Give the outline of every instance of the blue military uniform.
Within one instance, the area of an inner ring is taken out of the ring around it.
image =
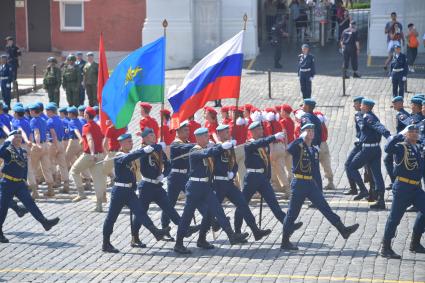
[[[183,155],[188,153],[194,146],[194,144],[188,143],[181,140],[178,138],[171,143],[170,148],[171,169],[169,174],[167,178],[167,193],[168,201],[173,208],[177,201],[180,192],[185,192],[185,187],[188,180],[189,158],[188,156],[174,160],[175,158]],[[168,227],[170,223],[170,220],[166,213],[163,212],[161,220],[162,227]]]
[[[315,132],[313,141],[313,145],[316,145],[320,147],[321,144],[322,132],[321,122],[319,118],[312,112],[306,112],[302,115],[301,120],[301,127],[302,127],[307,124],[314,124],[315,128],[314,129]],[[315,107],[316,103],[314,100],[310,99],[304,99],[304,103],[313,107]]]
[[[312,83],[311,81],[315,75],[315,60],[314,56],[308,53],[307,55],[301,54],[298,56],[299,60],[298,67],[298,76],[299,76],[301,92],[304,99],[307,98],[311,98],[312,88]]]
[[[359,122],[360,133],[359,142],[361,149],[353,158],[347,169],[347,173],[348,177],[354,180],[359,188],[360,192],[356,199],[360,199],[368,196],[368,193],[358,170],[365,165],[369,165],[372,173],[378,195],[378,203],[370,207],[375,208],[385,208],[384,199],[385,186],[381,171],[381,153],[380,143],[382,135],[386,138],[390,137],[390,132],[380,122],[377,116],[371,111],[362,114],[362,118]],[[373,101],[367,99],[363,99],[361,104],[366,104],[371,106],[375,105]]]
[[[110,243],[110,235],[112,234],[114,224],[123,207],[127,205],[135,216],[134,221],[135,225],[142,225],[149,229],[159,241],[164,234],[162,230],[157,229],[150,218],[142,207],[135,192],[137,184],[136,181],[136,172],[137,168],[135,161],[140,158],[147,156],[147,154],[142,148],[129,153],[118,152],[114,160],[114,170],[115,174],[114,185],[111,192],[111,200],[109,210],[103,226],[103,236],[104,238],[102,250],[108,252],[119,252]],[[120,136],[119,140],[121,140],[132,137],[128,134]],[[140,242],[139,246],[143,247],[144,245]]]
[[[331,224],[335,226],[345,239],[358,228],[358,224],[346,228],[338,215],[334,213],[325,199],[322,192],[322,184],[319,163],[319,152],[317,148],[312,145],[308,146],[301,137],[290,143],[287,150],[292,155],[293,163],[292,171],[294,176],[291,186],[292,195],[289,204],[288,213],[283,225],[282,249],[298,249],[289,242],[289,238],[294,230],[294,223],[298,216],[305,199],[308,198],[313,204],[325,217]],[[307,124],[301,129],[313,128],[314,124]]]
[[[15,195],[24,205],[36,220],[42,224],[46,231],[50,229],[59,222],[59,217],[51,220],[46,219],[32,198],[29,191],[26,183],[28,167],[27,153],[24,149],[15,147],[10,141],[5,141],[0,148],[0,156],[4,161],[4,165],[2,169],[2,177],[0,180],[0,242],[6,243],[9,241],[3,236],[2,227],[7,215],[8,209],[12,199]],[[11,136],[18,132],[16,131],[10,133]]]
[[[390,74],[392,82],[393,90],[393,97],[400,96],[404,97],[404,86],[406,77],[408,73],[408,67],[406,55],[402,54],[404,53],[400,53],[398,54],[394,54],[393,59],[390,66]]]
[[[11,65],[7,63],[5,64],[0,65],[0,72],[1,90],[3,99],[9,108],[10,107],[11,97],[11,85],[14,80],[13,79],[13,69]]]
[[[244,177],[243,191],[242,192],[247,203],[249,203],[253,195],[258,191],[270,208],[275,217],[282,223],[286,215],[280,207],[273,189],[270,182],[271,174],[270,151],[269,144],[275,141],[276,137],[274,135],[267,137],[249,141],[244,145],[245,157],[245,161],[246,173]],[[241,208],[237,208],[235,212],[235,230],[238,234],[241,230],[243,215]],[[251,124],[251,129],[255,126],[255,122]]]
[[[391,139],[385,147],[386,153],[395,155],[395,168],[394,173],[396,177],[393,187],[393,199],[391,209],[385,228],[381,256],[393,258],[401,258],[391,248],[391,241],[395,236],[396,229],[406,210],[410,205],[414,205],[419,210],[413,230],[412,243],[416,237],[416,245],[412,248],[416,252],[420,252],[425,253],[425,249],[420,244],[420,237],[424,231],[425,213],[425,193],[421,187],[421,180],[424,176],[424,158],[419,145],[410,143],[404,140],[403,134],[398,134]],[[409,126],[409,130],[418,128],[414,126]]]
[[[29,122],[23,117],[19,117],[17,118],[13,118],[11,125],[12,125],[12,130],[20,130],[24,132],[28,136],[26,137],[30,138],[31,132],[31,128]],[[22,113],[24,112],[24,108],[19,106],[19,107],[14,106],[14,112],[17,113]]]

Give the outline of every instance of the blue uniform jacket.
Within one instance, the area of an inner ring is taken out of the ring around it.
[[[40,141],[41,143],[46,142],[47,136],[47,125],[45,120],[39,116],[40,117],[35,117],[31,119],[30,124],[33,136],[33,141],[35,142],[34,130],[37,129],[39,130],[40,136]]]
[[[158,144],[151,145],[154,149],[154,151],[146,155],[140,156],[140,171],[143,177],[151,179],[155,179],[163,173],[164,177],[168,175],[170,171],[170,163],[165,153],[162,151],[162,147]],[[160,167],[160,158],[162,154],[162,160],[163,168]]]
[[[391,139],[385,146],[385,151],[389,154],[393,154],[395,163],[394,172],[395,177],[402,177],[417,181],[419,181],[423,178],[425,173],[424,166],[424,159],[421,154],[420,146],[411,144],[404,141],[404,135],[398,134]]]
[[[0,65],[0,74],[1,86],[3,87],[7,87],[8,84],[10,89],[10,84],[13,80],[13,72],[12,67],[11,65],[6,63],[7,64]]]
[[[401,52],[398,56],[396,55],[393,56],[393,59],[390,66],[390,73],[393,78],[396,77],[402,77],[407,76],[408,72],[407,56],[402,53]],[[400,71],[395,71],[400,69],[404,69]]]
[[[189,152],[195,145],[190,143],[185,143],[182,141],[178,139],[177,139],[172,142],[170,146],[170,150],[171,168],[176,169],[182,170],[183,169],[189,169],[189,156],[188,156],[174,160],[173,159]]]
[[[292,171],[294,174],[298,174],[306,176],[312,176],[314,181],[319,188],[322,188],[322,183],[319,164],[319,152],[317,148],[313,146],[309,147],[304,142],[302,138],[298,138],[288,145],[287,151],[292,155],[293,159],[293,166]]]
[[[68,124],[69,133],[68,131],[69,137],[69,139],[76,139],[78,138],[75,133],[74,131],[77,130],[82,134],[82,128],[83,126],[81,122],[78,118],[73,118],[72,120],[71,118]]]
[[[16,119],[15,117],[12,121],[12,130],[20,130],[24,131],[28,138],[30,138],[31,132],[31,128],[29,122],[24,118]]]
[[[315,115],[312,113],[306,112],[301,118],[301,126],[302,128],[305,124],[309,124],[310,123],[315,125],[314,132],[315,133],[314,138],[312,144],[320,147],[321,141],[321,136],[322,132],[321,123],[320,119]]]
[[[69,123],[70,119],[68,118],[62,118],[61,121],[62,121],[64,136],[63,135],[63,140],[68,140],[70,138],[69,129]]]
[[[410,124],[409,122],[410,120],[410,115],[403,107],[396,115],[396,129],[397,133],[401,132],[406,126]]]
[[[311,77],[313,77],[315,74],[315,60],[314,56],[310,54],[304,55],[305,54],[301,54],[297,57],[299,57],[298,70],[298,75],[307,75]],[[310,69],[310,71],[300,71],[300,69],[307,70],[305,69]]]
[[[200,145],[195,145],[190,151],[189,158],[190,168],[189,173],[189,177],[200,178],[204,178],[208,177],[210,182],[212,181],[212,177],[214,166],[213,162],[214,157],[219,156],[223,152],[223,148],[219,145],[215,145],[212,147],[204,149],[199,146]]]
[[[360,122],[360,131],[361,129],[359,141],[362,143],[380,143],[382,135],[386,138],[390,137],[390,132],[386,129],[384,125],[380,123],[380,122],[376,115],[373,112],[363,113],[363,118]]]
[[[359,139],[360,139],[361,130],[360,127],[362,118],[362,114],[361,111],[357,111],[354,116],[355,124],[356,134],[356,138]]]
[[[26,180],[27,176],[27,163],[28,165],[27,152],[22,148],[17,148],[12,145],[10,141],[6,141],[0,147],[0,158],[4,159],[4,164],[2,169],[2,173],[13,177],[22,179]]]
[[[265,175],[269,180],[271,177],[270,150],[269,144],[275,141],[276,139],[273,135],[268,137],[255,140],[252,140],[245,144],[244,148],[245,150],[245,164],[246,168],[257,169],[263,169]],[[266,152],[266,156],[261,156],[260,149]],[[247,173],[247,175],[251,173]]]
[[[129,183],[133,184],[134,189],[136,185],[136,171],[137,169],[133,162],[134,161],[147,155],[143,149],[139,149],[132,152],[126,154],[122,152],[118,152],[114,160],[114,165],[115,177],[114,181],[118,183],[124,183],[129,184]]]
[[[236,161],[234,150],[233,148],[228,150],[223,150],[223,152],[214,159],[214,176],[220,176],[227,177],[228,172],[233,172],[235,177],[238,170],[238,165]]]
[[[48,140],[50,143],[52,140],[52,138],[50,134],[50,129],[54,129],[55,132],[57,137],[58,141],[62,141],[64,137],[64,129],[63,124],[59,116],[53,115],[55,116],[53,116],[47,120]]]

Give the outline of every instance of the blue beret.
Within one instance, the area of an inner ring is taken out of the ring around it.
[[[38,108],[44,108],[44,104],[43,103],[39,101],[39,102],[34,103],[36,104],[40,107]]]
[[[365,98],[362,96],[357,96],[353,98],[353,102],[360,102]]]
[[[120,135],[117,139],[118,142],[123,141],[127,139],[132,138],[131,134],[127,133]]]
[[[392,46],[395,48],[401,48],[400,44],[396,43]]]
[[[29,107],[28,106],[24,106],[24,109],[26,112],[29,111]]]
[[[147,127],[142,131],[141,136],[143,138],[147,136],[152,133],[154,133],[153,129]]]
[[[425,99],[425,94],[419,93],[416,94],[412,97],[419,97],[423,99]]]
[[[86,107],[85,105],[81,105],[78,107],[78,111],[85,111]]]
[[[361,103],[363,104],[371,107],[375,105],[375,101],[371,99],[364,98]]]
[[[184,127],[187,127],[189,125],[189,121],[187,120],[184,121],[179,124],[178,130],[179,129],[180,129]]]
[[[79,51],[75,53],[77,54],[75,55],[83,55],[83,52]]]
[[[398,102],[402,102],[403,101],[403,97],[401,96],[397,96],[392,99],[392,103]]]
[[[221,124],[216,128],[217,131],[221,131],[229,128],[229,125]]]
[[[308,123],[304,125],[301,129],[301,131],[303,131],[307,129],[314,129],[315,127],[315,125],[311,123]]]
[[[315,100],[308,98],[309,99],[304,99],[304,104],[307,105],[314,107],[316,104]]]
[[[40,109],[40,108],[39,104],[35,103],[31,104],[28,106],[29,111],[30,110],[35,110]]]
[[[309,48],[311,47],[307,44],[302,44],[302,48]]]
[[[68,113],[73,113],[77,114],[78,113],[78,109],[74,106],[70,106],[72,107],[68,107],[67,110]]]
[[[8,136],[12,136],[17,134],[21,134],[21,131],[19,130],[14,130],[10,132]]]
[[[55,103],[48,103],[46,106],[46,110],[56,111],[57,109],[57,107]]]
[[[203,127],[202,127],[200,128],[199,128],[194,131],[194,135],[197,136],[203,135],[208,133],[208,129]]]
[[[8,105],[4,103],[3,104],[3,109],[4,111],[8,111],[9,109]]]
[[[13,105],[15,106],[23,106],[21,107],[25,106],[22,104],[24,103],[18,102]]]
[[[251,123],[248,128],[250,130],[252,130],[260,126],[262,126],[261,122],[257,121],[255,121]]]
[[[416,124],[413,124],[409,125],[406,127],[408,131],[420,130],[419,129],[419,128]]]
[[[17,105],[16,104],[13,108],[13,111],[18,113],[22,113],[26,111],[25,110],[24,107]]]
[[[93,108],[95,111],[99,111],[99,107],[98,106],[94,106]]]
[[[422,105],[422,101],[424,100],[419,97],[414,97],[411,99],[411,103],[419,105]]]
[[[62,107],[58,109],[58,112],[61,113],[66,113],[67,111],[67,107]]]

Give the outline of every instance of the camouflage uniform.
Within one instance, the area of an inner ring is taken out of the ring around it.
[[[92,63],[88,62],[85,65],[83,69],[84,79],[84,83],[88,98],[89,102],[89,105],[92,106],[98,105],[97,96],[97,91],[98,69],[98,63],[97,63],[93,61]]]
[[[75,56],[68,56],[67,61],[68,59],[68,64],[64,67],[63,74],[62,85],[66,92],[66,95],[69,106],[79,106],[79,94],[81,82],[81,75],[79,67],[74,64],[69,63],[72,61],[75,62]]]
[[[53,57],[49,57],[48,62],[50,63],[45,72],[43,82],[43,88],[47,91],[49,99],[49,102],[55,102],[57,106],[58,105],[59,105],[60,98],[60,94],[59,90],[61,83],[61,70],[56,65],[57,60]]]

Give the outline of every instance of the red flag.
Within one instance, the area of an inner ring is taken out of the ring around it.
[[[99,106],[99,116],[100,126],[102,130],[103,134],[105,134],[107,127],[107,126],[106,122],[109,118],[105,112],[103,112],[102,105],[102,94],[103,88],[107,81],[109,77],[109,75],[107,61],[104,47],[103,34],[102,32],[100,36],[99,47],[99,67],[98,76],[97,95]]]

